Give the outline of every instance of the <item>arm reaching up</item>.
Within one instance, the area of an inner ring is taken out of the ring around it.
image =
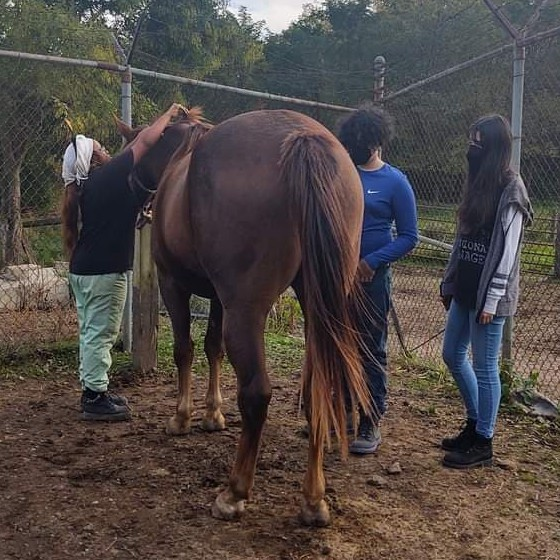
[[[133,153],[134,163],[138,162],[154,144],[158,141],[165,129],[175,117],[188,111],[183,106],[177,103],[173,103],[168,109],[149,126],[143,129],[129,146]]]

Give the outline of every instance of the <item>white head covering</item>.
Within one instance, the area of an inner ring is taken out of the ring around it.
[[[87,180],[90,168],[94,144],[94,140],[83,135],[77,135],[74,143],[69,144],[64,154],[62,169],[62,176],[65,186],[75,182],[79,185],[83,181]]]

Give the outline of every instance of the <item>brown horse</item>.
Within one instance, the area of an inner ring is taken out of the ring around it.
[[[346,450],[345,385],[353,401],[369,408],[350,303],[357,287],[355,279],[363,212],[363,197],[359,177],[346,151],[328,130],[309,117],[287,110],[265,110],[241,114],[211,128],[194,110],[181,122],[170,127],[150,153],[146,154],[131,175],[131,185],[139,194],[155,188],[161,175],[153,209],[153,250],[161,292],[172,322],[179,391],[176,412],[166,427],[170,434],[183,434],[189,431],[192,409],[191,372],[193,345],[190,334],[189,298],[193,293],[212,299],[205,349],[210,363],[210,378],[203,429],[212,430],[224,429],[219,380],[224,345],[237,376],[238,404],[242,419],[242,431],[228,487],[219,494],[212,509],[214,516],[228,520],[240,515],[252,488],[261,437],[271,395],[271,386],[265,364],[264,329],[267,316],[279,295],[291,285],[297,294],[305,316],[306,349],[302,380],[304,402],[311,429],[307,470],[303,485],[304,501],[300,515],[305,524],[326,525],[329,521],[323,470],[324,447],[332,426]],[[121,127],[121,132],[130,139],[133,131]]]

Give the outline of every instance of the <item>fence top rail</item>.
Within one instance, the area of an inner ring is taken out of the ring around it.
[[[5,57],[43,62],[47,62],[66,65],[87,67],[100,69],[120,73],[126,72],[127,68],[121,65],[113,63],[101,61],[96,61],[84,59],[79,59],[49,55],[43,55],[17,51],[0,50],[0,57]]]
[[[17,51],[0,50],[0,57],[6,57],[27,60],[93,68],[124,74],[130,72],[135,75],[211,89],[231,92],[236,94],[292,104],[302,106],[325,109],[342,112],[351,112],[356,109],[350,107],[302,99],[230,86],[153,71],[106,62],[36,54]]]
[[[188,78],[152,71],[145,70],[132,67],[131,70],[132,74],[141,76],[170,81],[183,84],[236,93],[241,95],[283,102],[298,105],[326,109],[343,112],[353,112],[355,108],[344,106],[307,100],[265,92],[251,90]]]

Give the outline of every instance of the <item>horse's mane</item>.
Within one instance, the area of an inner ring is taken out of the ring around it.
[[[193,107],[186,112],[180,119],[169,125],[170,128],[181,128],[180,132],[183,136],[181,143],[172,155],[159,182],[164,182],[171,173],[172,175],[177,168],[181,169],[183,164],[187,159],[199,141],[213,126],[203,115],[202,107]]]
[[[172,160],[181,159],[187,156],[194,148],[202,136],[203,136],[214,126],[203,116],[203,108],[196,106],[189,109],[182,118],[171,126],[178,125],[188,125],[183,142],[174,153]]]

